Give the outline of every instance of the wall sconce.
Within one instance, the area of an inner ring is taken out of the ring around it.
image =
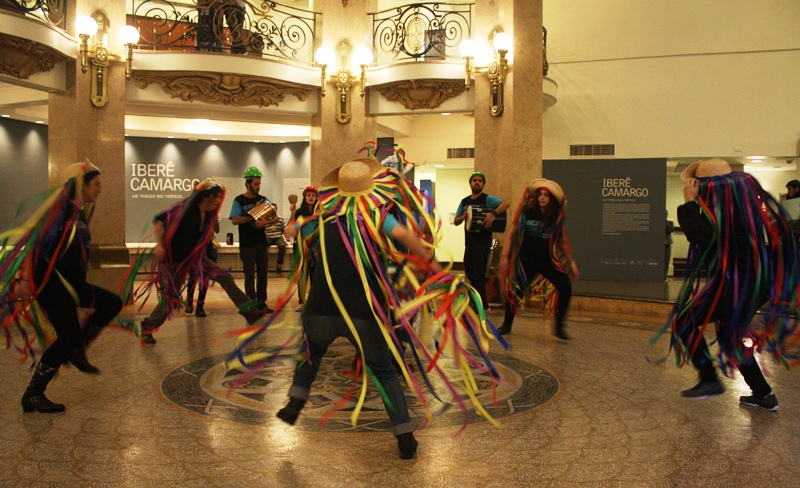
[[[509,50],[512,44],[511,37],[507,34],[503,32],[498,32],[494,37],[492,41],[493,46],[497,54],[494,60],[488,67],[488,74],[491,85],[492,93],[492,103],[490,111],[492,115],[496,117],[502,114],[504,107],[503,103],[504,85],[508,66],[508,62],[505,56]]]
[[[465,86],[467,91],[469,91],[471,87],[472,76],[474,69],[473,62],[477,49],[476,42],[470,39],[466,39],[461,42],[459,49],[460,53],[465,59]]]
[[[97,107],[102,107],[108,102],[107,73],[110,59],[119,60],[124,60],[126,64],[125,73],[126,79],[130,79],[132,72],[132,49],[134,44],[138,43],[140,37],[139,32],[135,27],[128,25],[119,30],[120,39],[125,47],[125,54],[124,58],[115,57],[109,53],[107,44],[108,26],[108,20],[102,12],[97,11],[91,16],[81,16],[76,19],[76,31],[81,40],[79,51],[81,64],[81,71],[86,74],[90,59],[93,79],[90,100]],[[89,44],[90,38],[93,42]]]
[[[466,90],[471,89],[472,78],[475,73],[486,71],[490,80],[492,101],[490,111],[493,116],[500,116],[503,111],[503,91],[508,65],[506,56],[512,44],[511,36],[503,32],[498,32],[492,39],[493,50],[492,60],[487,66],[483,63],[488,62],[486,58],[481,64],[474,62],[479,50],[478,44],[469,38],[462,41],[459,47],[460,54],[465,58],[465,82]],[[476,64],[487,67],[483,68],[477,68]],[[487,58],[488,56],[481,56]]]
[[[320,47],[315,53],[315,60],[321,69],[321,97],[326,95],[328,79],[327,69],[334,61],[338,53],[338,70],[335,77],[336,85],[339,95],[336,118],[342,124],[348,123],[351,119],[350,100],[350,90],[354,82],[358,81],[360,85],[360,96],[364,99],[366,91],[366,69],[373,61],[373,53],[369,48],[361,47],[353,53],[351,44],[346,40],[339,43],[336,54],[331,48],[324,46]],[[356,78],[351,74],[359,68],[361,77]],[[352,56],[352,68],[349,61]]]

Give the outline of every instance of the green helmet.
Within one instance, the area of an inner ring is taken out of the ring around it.
[[[256,167],[255,166],[251,166],[246,169],[244,175],[244,179],[251,178],[255,178],[253,177],[261,178],[262,174],[260,170]]]
[[[486,178],[484,174],[480,172],[476,171],[471,174],[468,181],[471,181],[473,177],[477,176],[481,177],[485,185],[486,179]]]

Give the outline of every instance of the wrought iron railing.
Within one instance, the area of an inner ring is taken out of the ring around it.
[[[0,0],[0,8],[19,12],[36,18],[46,23],[65,29],[66,15],[66,0]]]
[[[458,47],[462,40],[470,38],[471,32],[473,4],[421,3],[416,3],[395,8],[372,14],[373,45],[377,64],[404,59],[443,59],[449,57],[460,57]]]
[[[312,64],[317,13],[292,7],[269,1],[262,1],[258,3],[242,0],[189,0],[185,2],[161,0],[132,0],[133,4],[128,23],[138,28],[141,36],[138,47],[144,49],[245,53],[269,56]]]

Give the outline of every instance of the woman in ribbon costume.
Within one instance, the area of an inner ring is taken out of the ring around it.
[[[71,363],[85,373],[99,373],[98,369],[88,362],[85,353],[86,347],[121,310],[123,302],[116,294],[87,282],[87,276],[91,238],[89,227],[95,203],[101,192],[100,170],[88,161],[67,166],[63,172],[66,181],[61,189],[55,192],[24,226],[16,231],[20,237],[11,250],[6,252],[0,261],[0,273],[4,289],[2,301],[6,303],[15,299],[24,304],[5,316],[3,322],[8,343],[11,338],[9,327],[15,323],[24,341],[21,351],[35,360],[36,350],[34,343],[37,339],[41,347],[46,349],[35,366],[32,378],[21,400],[24,412],[38,411],[44,413],[63,412],[66,406],[50,401],[44,394],[46,387],[55,376],[62,364]],[[23,322],[33,323],[36,330],[36,337],[29,340]],[[91,310],[82,322],[78,312],[79,307]],[[42,311],[52,327],[52,331],[42,319]],[[7,244],[13,231],[5,235],[3,245]]]
[[[544,302],[555,302],[555,326],[554,333],[559,339],[569,340],[564,323],[572,292],[570,276],[577,280],[579,276],[577,265],[573,258],[564,227],[566,205],[567,201],[563,191],[559,184],[553,181],[541,178],[533,181],[525,191],[517,209],[512,226],[505,238],[500,260],[500,269],[504,270],[504,281],[507,299],[505,317],[502,327],[497,330],[501,334],[507,334],[511,332],[515,315],[520,304],[528,296],[548,288],[545,280],[553,284],[556,292],[548,292]]]
[[[717,375],[714,359],[703,336],[708,324],[715,322],[719,349],[717,360],[724,373],[737,367],[753,393],[739,398],[742,404],[774,411],[778,409],[777,399],[763,375],[754,355],[765,347],[785,366],[798,362],[786,352],[797,343],[796,329],[798,312],[797,288],[800,281],[797,249],[789,223],[783,214],[781,205],[748,173],[733,172],[725,160],[713,159],[694,162],[680,175],[684,182],[684,204],[678,207],[678,221],[690,244],[687,262],[687,276],[667,324],[661,334],[671,332],[671,348],[675,348],[678,364],[682,366],[688,358],[700,374],[697,386],[680,392],[685,398],[698,399],[722,395],[725,390]],[[703,286],[701,272],[704,264],[708,266],[708,278]],[[759,308],[765,304],[761,320],[751,323]]]
[[[206,250],[214,232],[220,205],[225,193],[224,186],[209,178],[197,184],[192,194],[155,217],[154,221],[156,245],[152,252],[140,254],[131,266],[123,292],[123,297],[133,298],[133,282],[137,270],[148,255],[152,255],[150,279],[135,294],[136,298],[144,297],[145,302],[154,286],[157,290],[159,302],[148,317],[141,322],[141,336],[144,343],[155,344],[153,333],[177,310],[182,308],[184,302],[182,294],[187,277],[190,273],[198,280],[214,280],[221,286],[249,323],[253,323],[267,312],[263,309],[259,309],[235,283],[231,275],[206,256]]]
[[[491,333],[475,290],[451,275],[441,271],[432,254],[439,228],[431,212],[426,211],[426,197],[392,169],[382,167],[376,160],[365,158],[346,163],[327,175],[320,190],[322,213],[298,227],[305,257],[316,247],[319,258],[302,319],[305,342],[304,355],[295,372],[287,404],[277,416],[291,425],[296,421],[310,394],[310,388],[327,348],[336,337],[343,336],[355,345],[365,364],[361,393],[351,419],[355,423],[366,395],[367,375],[378,385],[398,443],[401,459],[414,457],[417,446],[402,387],[391,359],[395,358],[409,387],[424,405],[429,419],[430,413],[419,382],[402,360],[400,342],[391,318],[409,334],[411,351],[426,384],[434,391],[426,373],[434,371],[465,414],[467,410],[461,394],[468,394],[477,412],[493,421],[476,398],[471,367],[481,368],[496,382],[499,378],[489,358],[486,336]],[[280,308],[265,326],[247,331],[229,361],[229,366],[235,361],[249,366],[251,376],[279,353],[276,349],[246,357],[243,350],[273,321],[280,317],[288,297],[279,300]],[[437,350],[432,354],[425,348],[431,341],[419,336],[410,323],[418,311],[426,316],[427,304],[432,305],[435,317],[439,321],[442,333]],[[455,378],[451,378],[436,361],[445,350],[459,368]],[[480,355],[473,358],[460,341],[459,330],[466,330]],[[424,240],[425,229],[432,229],[434,243]],[[336,408],[340,408],[350,400],[347,396]],[[454,380],[462,387],[463,393],[455,389]],[[475,313],[471,304],[480,311],[480,316]],[[394,275],[388,270],[396,266]]]

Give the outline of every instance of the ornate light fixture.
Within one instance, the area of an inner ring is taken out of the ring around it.
[[[109,53],[107,43],[109,23],[107,17],[101,12],[97,11],[91,16],[81,16],[76,19],[76,31],[81,40],[79,51],[82,72],[86,73],[91,63],[93,80],[90,100],[97,107],[103,107],[108,101],[108,89],[107,72],[110,59],[125,61],[126,65],[125,73],[126,79],[130,79],[132,72],[132,48],[139,40],[139,32],[135,27],[128,25],[124,26],[119,32],[120,38],[125,48],[124,58],[115,57]]]
[[[494,37],[492,42],[496,55],[494,61],[489,65],[488,74],[491,85],[492,93],[492,104],[490,109],[492,116],[500,116],[504,108],[503,102],[504,86],[508,64],[506,56],[512,44],[511,37],[507,34],[503,32],[498,32]]]
[[[502,114],[504,107],[503,103],[504,85],[508,68],[508,62],[506,56],[512,44],[511,36],[501,31],[495,34],[492,39],[493,52],[491,61],[487,65],[475,62],[475,58],[479,53],[479,45],[471,39],[465,39],[459,46],[460,53],[465,59],[465,89],[470,90],[473,75],[478,72],[486,71],[490,82],[492,101],[490,111],[491,115],[498,116]],[[479,64],[485,68],[479,68],[475,64]]]
[[[337,60],[338,69],[335,79],[339,97],[337,105],[337,120],[343,124],[347,123],[351,120],[350,99],[350,90],[354,82],[358,81],[360,88],[360,96],[365,98],[366,90],[366,69],[373,61],[373,53],[369,48],[361,47],[354,52],[348,40],[343,40],[337,47],[336,53],[330,48],[326,46],[320,47],[315,53],[315,60],[321,69],[321,97],[326,96],[328,79],[327,69],[333,62]],[[351,74],[360,69],[360,75],[357,79]],[[352,57],[352,67],[350,62]]]

